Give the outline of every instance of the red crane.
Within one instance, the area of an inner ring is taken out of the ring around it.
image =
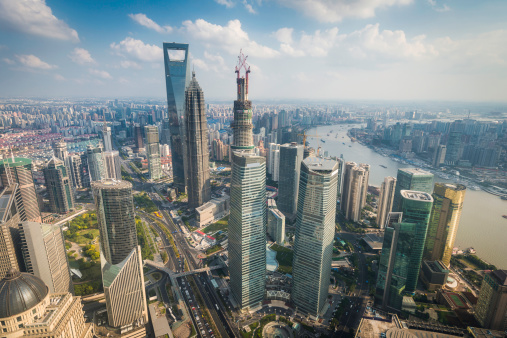
[[[250,71],[250,67],[246,62],[248,56],[246,56],[242,53],[242,49],[240,49],[240,54],[238,57],[238,63],[236,67],[235,68],[235,73],[237,73],[238,85],[238,94],[240,91],[240,81],[239,83],[241,69],[244,68],[245,72],[246,83],[246,87],[245,90],[247,95],[248,93],[248,78]]]

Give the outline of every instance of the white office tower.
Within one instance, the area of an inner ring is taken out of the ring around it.
[[[231,187],[231,202],[229,222],[229,258],[230,284],[232,293],[241,309],[252,308],[261,304],[264,298],[265,288],[266,262],[266,225],[265,158],[253,154],[247,150],[233,152]]]
[[[121,161],[120,156],[118,151],[107,151],[103,153],[103,161],[105,172],[105,178],[112,179],[116,179],[121,180],[122,176],[121,175]]]
[[[65,244],[62,231],[60,226],[27,221],[19,224],[20,235],[21,239],[21,248],[27,272],[39,277],[49,287],[50,293],[74,293],[70,270],[66,255]]]
[[[336,198],[339,172],[337,162],[333,160],[314,157],[309,157],[302,161],[301,168],[294,249],[293,268],[293,278],[292,299],[298,310],[311,316],[318,317],[323,309],[327,299],[330,277],[333,249],[333,241],[335,230]]]
[[[123,333],[139,328],[143,330],[147,320],[147,308],[143,272],[143,265],[140,246],[138,245],[131,182],[107,179],[101,181],[91,182],[97,211],[98,224],[100,233],[100,253],[102,277],[108,317],[109,326],[119,329]]]
[[[275,162],[274,156],[275,158],[275,151],[280,149],[280,145],[275,143],[269,143],[268,148],[269,146],[268,165],[268,174],[273,175]]]
[[[392,211],[393,201],[395,192],[396,182],[396,178],[389,176],[390,177],[385,177],[384,181],[381,185],[380,192],[379,203],[377,213],[377,217],[376,221],[379,228],[384,229],[388,214]]]
[[[276,182],[280,181],[279,180],[280,159],[280,150],[278,149],[273,152],[273,167],[272,180]]]
[[[112,131],[110,127],[108,127],[106,123],[104,123],[103,132],[103,136],[104,148],[105,152],[111,151],[113,150],[112,145],[111,134],[112,136]]]

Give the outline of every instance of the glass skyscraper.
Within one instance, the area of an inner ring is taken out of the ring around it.
[[[420,270],[427,230],[433,199],[429,193],[416,191],[402,190],[400,194],[402,198],[401,205],[402,213],[390,213],[386,226],[382,250],[380,258],[375,297],[377,304],[386,310],[401,311],[404,292],[411,292],[415,291]]]
[[[294,246],[292,299],[298,310],[313,316],[317,317],[322,309],[327,299],[331,268],[335,227],[336,202],[338,177],[338,163],[333,160],[314,157],[308,157],[302,162],[300,180],[296,226]]]
[[[49,197],[50,207],[52,212],[64,214],[67,213],[74,208],[74,198],[71,186],[70,172],[69,172],[68,168],[63,161],[55,157],[53,157],[48,163],[46,167],[43,170]]]
[[[397,176],[397,180],[396,184],[392,210],[394,212],[401,212],[401,190],[409,190],[425,192],[431,194],[433,191],[433,179],[434,175],[429,172],[422,170],[418,168],[404,168],[398,170]]]
[[[301,163],[303,159],[304,146],[293,143],[280,145],[280,149],[279,174],[278,209],[291,219],[295,218],[297,210],[299,182]]]
[[[145,133],[146,143],[145,141],[146,153],[148,162],[149,176],[151,180],[157,180],[161,178],[162,174],[160,152],[158,127],[154,126],[145,126]]]
[[[186,172],[187,164],[185,138],[185,90],[190,81],[190,64],[188,61],[188,53],[189,45],[178,43],[164,43],[163,47],[166,81],[166,86],[168,106],[168,121],[172,159],[173,175],[173,180],[175,188],[179,191],[184,192],[186,185]]]

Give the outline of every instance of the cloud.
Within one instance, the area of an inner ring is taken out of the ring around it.
[[[124,56],[126,54],[137,59],[141,61],[154,62],[158,62],[162,61],[163,55],[162,48],[158,46],[154,45],[146,44],[143,41],[135,39],[131,37],[127,37],[122,41],[117,44],[113,42],[110,46],[113,50],[120,54]]]
[[[16,57],[21,64],[31,69],[49,70],[52,69],[59,68],[55,65],[52,65],[47,63],[43,61],[39,58],[34,55],[16,55]]]
[[[123,60],[121,61],[120,62],[120,66],[123,68],[127,68],[140,69],[142,68],[137,62],[128,60]]]
[[[235,6],[235,5],[234,1],[230,0],[215,0],[215,2],[221,5],[223,5],[227,8],[231,8]]]
[[[243,4],[246,10],[251,14],[257,14],[257,13],[253,8],[251,4],[250,4],[245,0],[243,0]]]
[[[2,61],[9,65],[14,65],[15,63],[15,61],[8,58],[3,58]]]
[[[450,10],[450,8],[448,5],[444,4],[440,7],[438,5],[436,1],[437,0],[427,0],[427,1],[432,8],[434,10],[438,12],[445,12]]]
[[[227,26],[223,26],[210,23],[202,19],[198,19],[194,22],[188,20],[183,22],[183,30],[193,38],[201,41],[209,48],[216,47],[221,48],[231,54],[236,55],[242,47],[246,54],[259,58],[270,58],[278,56],[279,52],[266,46],[261,45],[250,39],[248,35],[241,27],[241,22],[238,20],[232,20],[228,22]]]
[[[66,40],[75,42],[79,41],[78,33],[64,22],[53,15],[50,7],[46,5],[45,0],[0,0],[0,25],[12,30],[28,34],[61,40]]]
[[[298,41],[294,41],[293,36],[293,28],[282,28],[275,32],[273,34],[277,40],[281,42],[280,49],[281,52],[290,56],[296,57],[300,57],[308,55],[315,57],[322,57],[327,56],[329,51],[335,44],[338,39],[338,28],[335,27],[324,31],[316,30],[313,34],[309,34],[302,32]]]
[[[163,26],[163,27],[158,24],[144,14],[143,13],[140,13],[136,14],[129,14],[128,16],[133,20],[139,24],[150,29],[154,30],[159,33],[163,34],[170,33],[172,32],[173,28],[169,26]]]
[[[105,79],[110,79],[113,77],[106,71],[94,69],[89,69],[89,73],[100,78]]]
[[[94,64],[96,63],[94,59],[91,56],[88,50],[81,48],[75,48],[69,55],[70,59],[74,62],[80,65],[83,65],[88,63],[90,64]]]
[[[227,66],[223,57],[217,53],[216,54],[209,53],[205,50],[204,55],[205,60],[193,58],[192,63],[198,68],[207,71],[211,71],[222,74],[230,69]]]
[[[281,5],[298,10],[306,15],[323,22],[337,22],[348,17],[367,18],[374,17],[376,9],[399,5],[406,5],[412,3],[413,0],[335,0],[277,0]]]
[[[65,77],[63,77],[63,76],[59,74],[55,74],[54,77],[55,80],[60,81],[66,81]]]

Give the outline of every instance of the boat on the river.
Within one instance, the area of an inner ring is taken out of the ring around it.
[[[507,219],[507,215],[502,215],[503,218]]]
[[[326,141],[323,139],[321,139],[321,142],[325,143]]]
[[[383,168],[387,168],[387,166],[381,164],[378,166],[381,166]]]
[[[501,196],[500,198],[503,200],[507,200],[507,196]]]

